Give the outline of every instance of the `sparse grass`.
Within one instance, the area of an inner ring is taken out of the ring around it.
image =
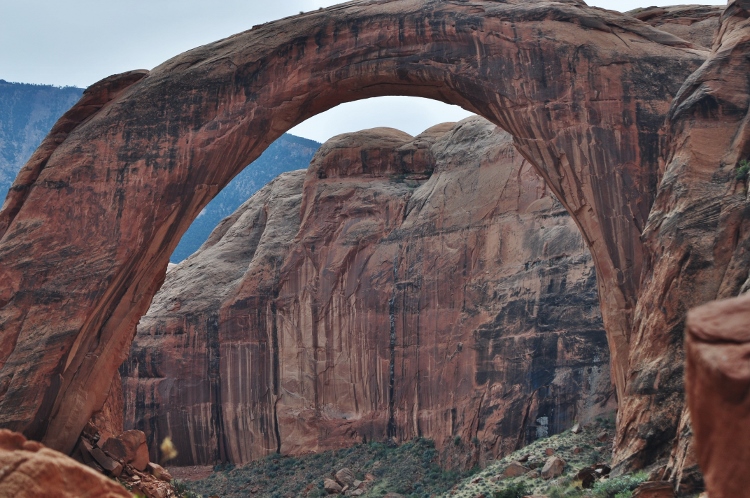
[[[524,483],[514,483],[507,487],[502,490],[494,492],[493,497],[496,498],[522,498],[528,494],[529,490]]]
[[[536,441],[526,447],[490,464],[470,479],[464,479],[450,496],[458,498],[473,498],[481,494],[485,496],[505,496],[501,493],[509,492],[511,497],[517,487],[524,486],[529,494],[545,495],[551,498],[599,498],[592,489],[582,489],[581,481],[574,479],[579,470],[595,463],[609,463],[611,456],[611,438],[604,443],[597,440],[598,434],[605,430],[611,434],[614,423],[614,417],[603,417],[584,427],[580,434],[574,434],[569,431]],[[547,448],[552,448],[555,455],[560,457],[567,463],[562,476],[547,481],[541,478],[528,475],[504,479],[501,474],[511,462],[518,461],[522,456],[529,455],[528,461],[524,465],[539,471],[548,457],[545,452]]]
[[[600,481],[595,484],[593,490],[595,498],[630,498],[632,492],[636,487],[647,479],[647,474],[642,472],[631,475],[625,475]]]
[[[184,482],[177,480],[173,480],[171,483],[175,490],[175,491],[180,498],[200,498],[198,495],[189,490],[187,486]]]
[[[244,466],[235,468],[217,467],[221,469],[202,481],[183,483],[191,492],[205,496],[216,495],[226,498],[251,496],[258,497],[288,496],[311,497],[321,497],[326,496],[322,481],[344,467],[351,469],[359,480],[364,480],[367,473],[374,475],[376,479],[370,486],[364,497],[379,497],[391,492],[414,498],[441,496],[446,493],[457,483],[471,475],[473,471],[461,472],[444,470],[437,465],[438,453],[432,441],[423,438],[399,445],[376,442],[358,445],[350,448],[294,458],[272,455]]]
[[[585,427],[579,435],[569,431],[536,441],[523,449],[489,464],[485,470],[474,469],[464,472],[445,470],[438,466],[439,455],[431,440],[419,439],[400,445],[376,442],[358,445],[351,448],[294,458],[272,455],[242,467],[232,468],[225,466],[205,480],[184,484],[185,491],[195,493],[186,497],[217,495],[226,498],[249,496],[279,498],[290,496],[315,498],[327,496],[322,481],[344,467],[351,469],[359,480],[365,480],[366,473],[375,476],[364,497],[381,497],[390,492],[397,493],[409,498],[425,498],[445,496],[460,498],[474,498],[480,495],[490,498],[518,498],[531,494],[545,495],[551,498],[629,498],[636,487],[647,478],[645,473],[615,477],[598,481],[592,489],[582,489],[582,484],[575,477],[579,470],[595,463],[609,463],[611,455],[611,437],[604,444],[596,438],[604,430],[613,428],[614,419],[607,416]],[[555,453],[567,463],[562,476],[547,481],[529,474],[503,480],[502,473],[510,463],[528,455],[527,466],[539,471],[548,457],[544,451],[551,447]],[[463,445],[464,441],[458,438],[449,445]]]

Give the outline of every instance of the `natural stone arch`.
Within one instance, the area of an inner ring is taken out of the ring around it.
[[[510,132],[523,155],[533,163],[574,217],[594,255],[619,399],[625,396],[628,338],[643,256],[639,238],[654,197],[659,176],[660,130],[672,96],[707,54],[684,41],[624,15],[588,7],[582,2],[508,1],[362,0],[268,24],[180,55],[153,70],[109,79],[91,89],[56,127],[19,176],[0,215],[0,276],[11,284],[0,291],[0,397],[0,425],[20,431],[55,448],[69,452],[85,422],[103,404],[113,373],[124,359],[136,325],[162,281],[170,253],[189,224],[220,189],[282,133],[307,118],[343,102],[381,95],[414,95],[456,104],[483,116]]]

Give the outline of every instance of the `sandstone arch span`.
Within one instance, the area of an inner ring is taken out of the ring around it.
[[[596,262],[618,396],[625,397],[628,337],[644,252],[639,239],[655,195],[662,144],[661,128],[673,94],[708,54],[680,39],[624,15],[587,7],[582,1],[512,1],[362,0],[268,24],[180,55],[151,71],[116,76],[95,85],[56,127],[19,176],[0,215],[0,276],[8,285],[0,291],[0,426],[16,429],[57,449],[69,451],[85,422],[103,404],[113,373],[125,357],[137,323],[160,284],[172,249],[199,211],[227,182],[283,132],[307,118],[343,102],[381,95],[415,95],[457,104],[483,116],[510,132],[523,155],[536,167],[579,224]]]

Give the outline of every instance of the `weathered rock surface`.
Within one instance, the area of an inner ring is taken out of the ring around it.
[[[747,443],[750,439],[750,364],[748,357],[750,350],[750,294],[737,298],[714,302],[695,309],[688,313],[686,346],[687,356],[687,392],[699,462],[711,497],[724,498],[745,495],[750,487],[750,449]]]
[[[502,475],[503,478],[511,478],[520,476],[529,473],[530,469],[517,462],[513,462],[507,466]]]
[[[0,428],[0,468],[2,468],[2,479],[0,479],[0,498],[35,498],[43,496],[53,496],[63,498],[113,498],[118,497],[129,498],[133,497],[123,486],[63,454],[45,447],[39,443],[26,440],[22,435]]]
[[[169,271],[164,284],[172,290],[155,296],[149,313],[141,319],[138,336],[123,370],[126,426],[139,428],[148,434],[154,461],[160,455],[155,450],[165,436],[171,436],[178,449],[177,463],[214,462],[226,453],[222,393],[222,367],[232,373],[223,382],[236,383],[256,393],[267,389],[266,372],[258,365],[249,370],[225,365],[227,358],[222,359],[222,343],[219,336],[220,310],[224,303],[231,300],[239,285],[246,279],[267,291],[266,296],[272,299],[283,258],[298,230],[304,171],[283,174],[257,193],[231,216],[221,223],[198,252]],[[265,420],[267,429],[273,434],[273,420]],[[256,305],[248,303],[248,310]],[[265,343],[257,347],[270,347]]]
[[[643,288],[635,311],[635,327],[632,339],[628,394],[620,403],[616,455],[619,461],[635,467],[671,455],[672,461],[663,478],[682,482],[682,493],[700,484],[697,461],[691,445],[692,435],[689,415],[685,409],[683,380],[685,355],[683,344],[686,313],[688,309],[715,299],[733,297],[746,288],[750,263],[750,218],[748,214],[748,179],[738,172],[739,162],[750,155],[750,143],[747,122],[750,101],[749,78],[745,60],[750,50],[749,5],[745,2],[733,2],[722,15],[722,24],[709,60],[686,81],[672,104],[669,116],[669,154],[657,197],[644,233],[648,257],[644,266]],[[709,496],[720,496],[721,482],[709,483]],[[730,493],[723,496],[742,496]]]
[[[275,451],[293,455],[342,447],[364,440],[433,438],[449,464],[462,465],[506,453],[542,435],[553,434],[613,408],[606,341],[598,309],[596,282],[591,258],[573,221],[513,146],[510,136],[479,117],[456,124],[436,126],[415,138],[396,130],[378,129],[340,136],[323,145],[306,172],[289,173],[264,189],[218,228],[201,251],[168,272],[166,282],[139,327],[130,358],[122,368],[127,425],[148,432],[153,455],[160,439],[171,433],[178,447],[178,463],[245,462]]]
[[[559,476],[562,474],[566,464],[564,460],[556,456],[551,456],[545,463],[541,471],[541,477],[548,480]]]
[[[632,498],[674,498],[675,496],[673,486],[671,483],[663,481],[659,481],[655,482],[646,482],[638,486],[632,493]]]
[[[720,18],[725,6],[713,5],[684,5],[680,6],[653,7],[637,9],[628,13],[662,31],[666,31],[705,49],[711,49],[716,34],[720,25]]]
[[[86,422],[104,403],[114,371],[125,357],[137,323],[163,280],[169,256],[182,233],[216,192],[285,130],[307,118],[347,100],[390,94],[413,94],[462,105],[508,130],[522,154],[535,166],[579,225],[594,257],[619,400],[624,400],[629,347],[631,326],[644,256],[640,237],[660,180],[659,155],[664,143],[661,128],[669,103],[681,84],[708,55],[680,39],[623,14],[586,7],[583,2],[398,0],[394,1],[357,1],[269,24],[180,55],[120,92],[61,136],[62,144],[49,144],[26,166],[0,216],[0,279],[7,284],[0,291],[0,426],[13,428],[69,452]],[[623,439],[620,447],[638,453],[640,444]]]

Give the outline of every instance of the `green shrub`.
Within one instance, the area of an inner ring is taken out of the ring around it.
[[[524,483],[513,483],[501,490],[494,493],[494,498],[522,498],[530,492]]]
[[[172,480],[172,484],[178,497],[183,498],[200,498],[198,495],[187,489],[187,488],[183,482],[176,480]]]
[[[736,170],[736,179],[741,181],[747,178],[750,171],[750,162],[746,159],[742,159],[739,163]]]
[[[595,483],[593,490],[594,494],[597,498],[627,498],[631,496],[630,492],[647,479],[647,474],[642,472],[631,475],[625,475],[602,480]]]

